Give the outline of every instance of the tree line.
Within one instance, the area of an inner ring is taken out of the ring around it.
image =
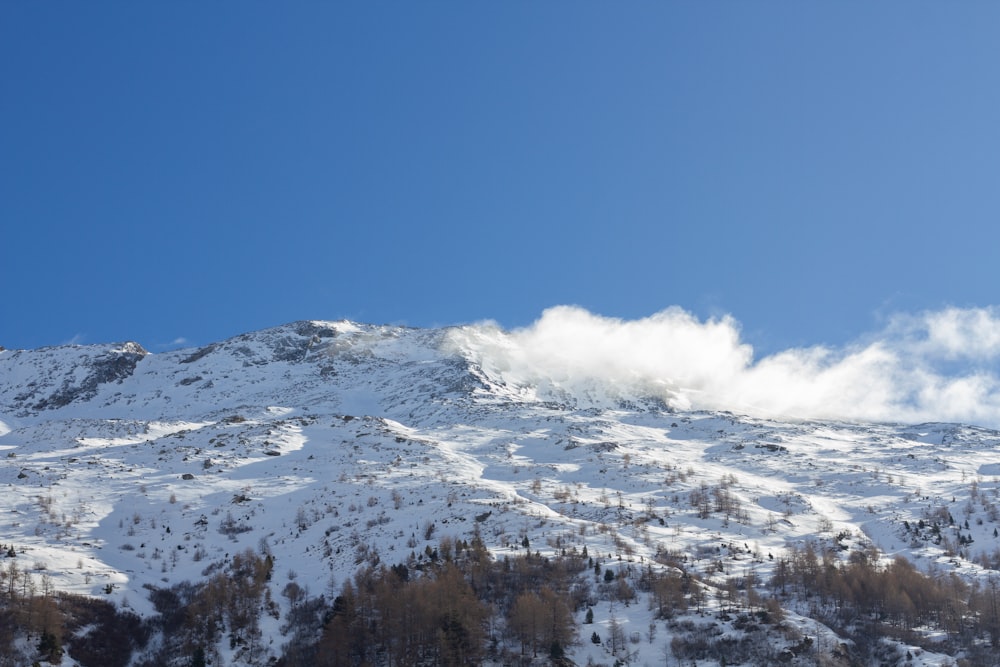
[[[806,604],[805,613],[825,622],[856,641],[861,646],[872,646],[884,636],[918,645],[926,644],[927,627],[943,631],[948,638],[947,645],[957,652],[964,652],[971,664],[993,664],[995,652],[1000,645],[1000,579],[992,574],[981,581],[967,582],[953,572],[946,573],[935,570],[924,574],[904,557],[886,558],[875,548],[852,551],[846,559],[841,559],[834,547],[809,542],[799,547],[792,546],[776,563],[770,586],[774,594],[788,604],[797,602]]]
[[[496,559],[477,533],[469,541],[443,537],[435,548],[390,566],[372,557],[350,577],[316,595],[290,572],[286,582],[275,582],[275,562],[266,548],[247,550],[206,568],[204,580],[148,590],[157,615],[145,620],[104,600],[55,592],[50,576],[23,572],[17,558],[8,558],[0,571],[0,667],[13,667],[42,659],[57,665],[66,654],[85,667],[200,667],[223,664],[223,653],[237,664],[261,664],[276,657],[276,667],[457,666],[496,661],[516,666],[541,659],[564,665],[569,647],[586,640],[603,644],[613,657],[627,658],[629,647],[617,624],[589,626],[597,603],[626,607],[642,599],[674,636],[671,648],[678,659],[736,656],[747,647],[721,645],[724,638],[683,637],[686,620],[696,615],[743,616],[780,630],[784,607],[816,618],[855,642],[850,650],[859,660],[872,657],[885,637],[915,645],[926,644],[927,629],[941,630],[948,639],[935,645],[963,655],[970,665],[989,664],[1000,643],[1000,579],[993,577],[971,584],[953,573],[922,572],[904,558],[887,559],[872,547],[843,553],[835,543],[810,542],[790,548],[776,561],[767,583],[749,574],[709,586],[675,560],[640,565],[607,557],[604,561],[574,547],[544,557],[524,540],[519,550]],[[274,646],[274,626],[279,626],[282,646]],[[766,633],[754,642],[766,644]]]

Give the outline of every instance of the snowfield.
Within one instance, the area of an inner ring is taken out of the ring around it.
[[[766,588],[783,556],[810,543],[834,545],[844,560],[875,546],[885,561],[902,556],[924,573],[956,573],[965,581],[988,585],[1000,564],[1000,431],[959,424],[868,424],[783,420],[672,408],[659,397],[612,390],[570,391],[509,382],[501,369],[486,368],[460,346],[470,334],[343,323],[298,322],[197,348],[153,355],[134,343],[0,351],[0,543],[15,550],[19,569],[50,579],[55,589],[109,600],[146,618],[155,613],[148,590],[201,580],[247,549],[273,557],[272,595],[283,619],[292,604],[280,594],[290,580],[330,600],[358,568],[374,560],[389,565],[421,559],[444,536],[467,540],[477,531],[495,558],[537,552],[555,557],[567,550],[585,551],[616,572],[678,561],[715,592],[737,577]],[[576,664],[681,665],[669,646],[672,635],[709,623],[722,635],[745,632],[720,597],[709,593],[701,613],[690,612],[670,627],[639,596],[630,605],[600,600],[565,655]],[[787,603],[785,622],[799,634],[786,644],[831,652],[849,639],[814,617],[807,604]],[[940,650],[893,641],[885,653],[908,665],[956,665],[963,652],[943,643]],[[278,619],[262,620],[266,646],[257,663],[279,656],[284,639]],[[591,641],[592,631],[606,639],[613,623],[624,630],[625,649]],[[219,653],[226,665],[244,661],[223,645]],[[818,659],[794,658],[796,664],[816,664]]]

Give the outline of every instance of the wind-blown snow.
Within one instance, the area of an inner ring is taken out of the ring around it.
[[[892,318],[884,330],[841,348],[819,346],[791,349],[755,360],[752,347],[741,339],[739,323],[730,316],[702,321],[678,307],[641,319],[628,321],[599,316],[573,306],[548,309],[532,326],[507,332],[488,322],[451,331],[449,344],[496,380],[522,388],[545,400],[573,400],[600,406],[638,397],[659,398],[674,408],[724,410],[766,416],[900,422],[949,421],[1000,426],[1000,381],[996,372],[1000,353],[1000,315],[993,309],[952,309]]]

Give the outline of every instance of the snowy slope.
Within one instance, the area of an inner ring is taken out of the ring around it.
[[[969,580],[989,576],[976,558],[999,548],[1000,432],[950,424],[897,425],[778,421],[734,414],[669,410],[660,396],[613,387],[508,382],[502,369],[485,367],[466,346],[469,330],[420,330],[337,322],[298,322],[198,348],[151,355],[136,343],[0,351],[0,543],[16,545],[29,569],[50,574],[58,589],[113,599],[145,615],[153,612],[143,587],[198,580],[242,549],[268,549],[277,563],[276,593],[289,579],[307,583],[314,593],[332,590],[363,563],[399,562],[448,536],[468,537],[477,526],[494,554],[518,553],[526,536],[534,550],[550,553],[575,546],[622,564],[649,564],[674,554],[710,582],[749,571],[765,581],[784,549],[818,537],[834,541],[847,552],[874,544],[888,555],[904,555],[923,569],[953,570]],[[576,662],[608,660],[602,649],[584,641],[574,651]],[[934,517],[950,517],[944,541],[915,526]],[[649,612],[638,606],[616,619],[645,632]],[[661,665],[664,658],[651,638],[643,659]],[[597,624],[610,622],[608,614],[598,610]]]

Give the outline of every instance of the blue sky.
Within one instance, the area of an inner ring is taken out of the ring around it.
[[[1000,6],[994,3],[554,2],[132,3],[10,2],[0,5],[0,345],[18,349],[63,343],[136,340],[155,352],[180,340],[191,346],[296,319],[341,319],[428,326],[492,319],[509,328],[530,325],[550,306],[572,304],[606,317],[634,320],[677,306],[701,319],[730,314],[759,354],[818,344],[840,346],[882,329],[895,314],[994,305],[1000,228]]]

